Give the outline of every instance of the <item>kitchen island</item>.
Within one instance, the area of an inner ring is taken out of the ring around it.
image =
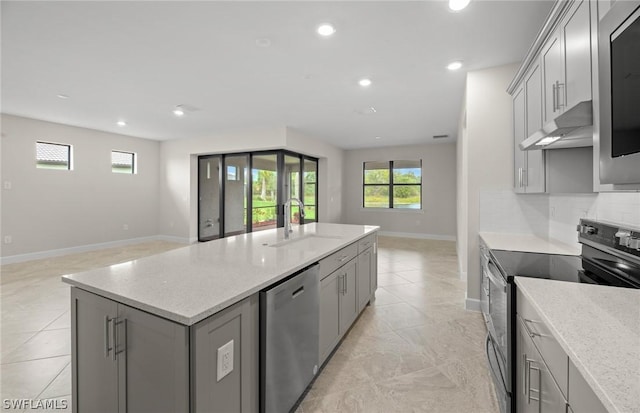
[[[320,360],[324,361],[362,309],[373,296],[377,284],[376,233],[379,227],[317,223],[297,227],[287,240],[282,229],[262,231],[189,246],[153,256],[83,273],[63,276],[63,281],[72,285],[72,361],[73,405],[75,411],[91,410],[91,405],[110,411],[258,411],[258,365],[259,331],[258,292],[283,280],[315,263],[320,263],[320,277],[329,287],[320,292]],[[334,290],[337,279],[344,288]]]

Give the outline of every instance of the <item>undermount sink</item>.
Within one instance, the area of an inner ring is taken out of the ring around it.
[[[270,247],[275,248],[287,247],[291,249],[310,250],[314,250],[335,246],[335,241],[340,239],[343,237],[337,236],[310,234],[284,240],[279,242],[267,245]]]

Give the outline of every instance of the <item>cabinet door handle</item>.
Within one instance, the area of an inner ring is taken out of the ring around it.
[[[527,404],[530,404],[531,400],[538,402],[538,412],[541,413],[541,396],[542,380],[541,369],[532,365],[533,360],[528,360],[528,374],[529,376],[528,380],[529,382],[527,390],[528,395],[527,396]],[[538,389],[531,388],[531,380],[530,376],[531,370],[538,371]],[[537,393],[537,397],[533,397],[530,393],[535,392]]]
[[[532,331],[529,327],[527,323],[535,324],[535,321],[530,319],[527,319],[523,318],[524,323],[523,324],[525,328],[527,335],[528,335],[532,338],[539,337],[544,337],[545,335]]]
[[[528,362],[526,353],[523,353],[523,370],[522,375],[523,391],[523,395],[527,396],[528,383],[527,385],[528,367]]]
[[[518,188],[521,188],[522,186],[522,168],[518,168]]]
[[[343,276],[344,290],[344,291],[345,296],[348,292],[347,274],[346,272]]]
[[[111,344],[110,324],[112,323],[113,319],[109,318],[107,314],[104,319],[104,328],[105,326],[104,332],[105,354],[105,358],[109,358],[109,353],[112,349]]]
[[[563,100],[562,98],[562,104],[561,101],[561,87],[563,92],[564,92],[564,87],[565,87],[564,83],[560,83],[559,81],[556,81],[556,85],[557,105],[557,109],[560,110],[560,108],[565,106],[564,98]]]
[[[121,343],[123,349],[117,352],[117,343],[118,342],[114,341],[113,352],[113,358],[114,362],[117,358],[117,355],[125,352],[127,347],[127,336],[128,338],[127,329],[127,319],[125,318],[120,321],[114,318],[113,320],[114,330],[117,331],[116,329],[118,325],[122,324],[124,332],[124,337]],[[114,336],[115,337],[117,336],[117,332]]]
[[[337,260],[340,262],[344,262],[348,257],[348,255],[344,255],[342,256]]]
[[[117,330],[116,326],[117,322],[117,318],[112,318],[111,321],[111,340],[112,360],[116,361],[117,357],[116,348],[118,340],[117,335]]]
[[[555,113],[557,109],[557,82],[552,85],[552,91],[553,113]]]

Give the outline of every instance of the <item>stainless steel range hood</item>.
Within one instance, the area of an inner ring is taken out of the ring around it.
[[[557,117],[557,118],[547,123],[540,129],[519,144],[520,150],[530,150],[551,149],[593,146],[593,119],[592,100],[581,102]]]

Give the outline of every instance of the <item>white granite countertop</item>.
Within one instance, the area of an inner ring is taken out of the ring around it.
[[[530,234],[501,233],[487,232],[478,233],[490,249],[499,250],[518,251],[550,254],[571,255],[581,255],[581,250],[580,245],[573,246],[553,239],[547,239]]]
[[[61,280],[69,284],[119,302],[186,325],[191,325],[249,296],[379,229],[375,226],[312,223],[295,227],[290,239],[313,235],[317,238],[307,238],[311,242],[301,241],[296,247],[295,242],[279,247],[269,246],[284,240],[283,228],[251,233],[188,246],[156,255],[78,274],[64,275]]]
[[[603,404],[609,411],[623,413],[640,412],[640,290],[521,277],[515,277],[517,286],[530,301],[567,354]]]

